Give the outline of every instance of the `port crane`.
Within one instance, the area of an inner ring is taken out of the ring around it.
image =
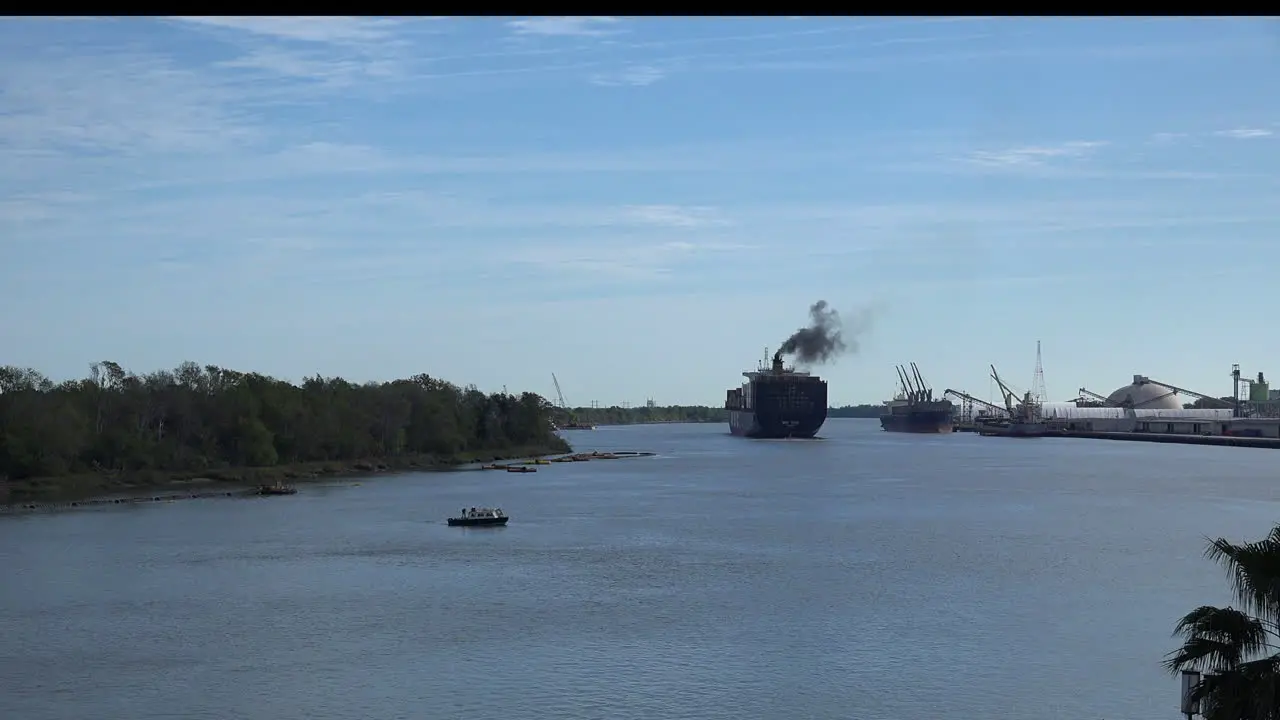
[[[1131,409],[1135,409],[1135,404],[1131,397],[1126,397],[1126,399],[1118,403],[1112,402],[1106,397],[1088,390],[1082,387],[1078,391],[1081,396],[1078,400],[1084,400],[1088,403],[1089,399],[1099,402],[1102,407],[1109,407]],[[1170,390],[1163,394],[1147,400],[1141,404],[1151,404],[1163,399],[1177,394],[1178,390]]]
[[[965,424],[973,425],[998,418],[1006,418],[1007,412],[1005,408],[990,402],[978,398],[964,392],[948,388],[944,391],[943,396],[951,396],[960,400],[960,416]],[[975,414],[974,409],[975,405],[984,408]]]
[[[1181,387],[1166,383],[1143,376],[1134,376],[1134,385],[1151,384],[1168,389],[1170,392],[1163,396],[1178,394],[1182,394],[1210,403],[1216,404],[1221,409],[1230,409],[1237,410],[1232,402],[1186,389]]]
[[[1002,393],[1006,409],[1011,419],[1023,422],[1035,422],[1039,414],[1039,404],[1033,400],[1031,391],[1025,393],[1021,403],[1016,402],[1018,395],[1014,392],[1002,381],[995,367],[991,365],[991,377],[1000,389]]]
[[[553,382],[557,395],[558,406],[563,410],[567,412],[570,411],[560,385],[556,376],[553,371],[552,376]]]
[[[933,402],[933,390],[924,380],[916,364],[912,362],[909,369],[903,365],[896,366],[904,398],[913,403]]]
[[[1088,406],[1103,407],[1108,407],[1112,406],[1107,397],[1091,391],[1086,388],[1082,387],[1078,389],[1079,396],[1076,399],[1077,404],[1083,403]]]
[[[1002,415],[1007,413],[1006,408],[978,398],[964,392],[948,388],[944,392],[944,396],[953,396],[970,406],[975,405],[979,405],[985,408],[989,413],[997,415]]]
[[[558,406],[564,415],[565,422],[558,424],[558,429],[563,430],[590,429],[595,429],[592,425],[580,423],[575,413],[570,409],[564,396],[556,375],[552,372],[553,383],[556,390]],[[595,407],[594,400],[592,407]]]

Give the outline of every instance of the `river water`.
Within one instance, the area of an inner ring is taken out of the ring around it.
[[[1200,603],[1226,601],[1223,573],[1201,557],[1205,535],[1260,537],[1280,518],[1274,451],[1083,440],[882,434],[874,421],[831,419],[821,441],[751,441],[728,436],[720,425],[667,425],[603,428],[570,436],[579,449],[655,450],[658,457],[555,465],[528,475],[488,472],[414,474],[304,487],[295,497],[196,500],[0,517],[0,718],[19,720],[271,720],[779,718],[1152,720],[1177,717],[1177,682],[1158,667],[1177,617]],[[448,528],[443,519],[459,507],[501,505],[514,519],[506,529]]]

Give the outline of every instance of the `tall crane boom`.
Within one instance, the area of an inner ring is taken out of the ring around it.
[[[911,362],[911,368],[917,383],[917,387],[920,394],[920,400],[930,403],[933,399],[932,388],[927,384],[915,363]]]
[[[991,365],[991,376],[1001,391],[1006,409],[1011,416],[1015,415],[1014,404],[1017,397],[1003,382],[994,366],[995,365]]]
[[[1106,397],[1088,390],[1082,387],[1077,391],[1081,394],[1081,399],[1091,398],[1100,402],[1103,407],[1109,407],[1133,409],[1135,408],[1142,409],[1138,406],[1150,406],[1167,397],[1173,396],[1177,394],[1178,390],[1171,390],[1160,395],[1147,399],[1141,403],[1135,404],[1132,397],[1127,397],[1118,402],[1113,402]],[[1161,385],[1159,384],[1152,381],[1152,384]]]
[[[562,392],[561,387],[554,373],[552,373],[553,381],[556,390],[558,403],[561,408],[568,411],[568,405]]]
[[[1031,391],[1027,391],[1019,403],[1018,396],[1003,382],[993,364],[991,370],[991,376],[1003,393],[1007,410],[1012,420],[1024,422],[1038,422],[1041,415],[1041,404],[1034,399]]]
[[[974,404],[980,405],[998,414],[1004,414],[1007,412],[1006,408],[997,405],[970,395],[964,392],[947,388],[944,392],[944,396],[950,395]]]
[[[1135,376],[1134,384],[1140,384],[1149,383],[1171,390],[1170,394],[1181,393],[1195,398],[1201,400],[1219,404],[1223,409],[1232,408],[1234,404],[1230,401],[1225,401],[1219,398],[1203,394],[1156,380],[1143,376]]]
[[[900,365],[894,366],[899,376],[903,397],[911,402],[933,402],[933,391],[924,379],[916,364],[912,362],[906,366]]]
[[[1090,399],[1101,403],[1103,407],[1113,406],[1106,396],[1093,392],[1083,387],[1077,389],[1081,399]]]

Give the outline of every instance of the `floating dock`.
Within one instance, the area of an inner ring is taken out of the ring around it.
[[[1232,435],[1201,435],[1170,433],[1130,432],[1098,432],[1061,430],[1048,433],[1045,437],[1061,437],[1085,439],[1094,439],[1161,443],[1280,449],[1280,438],[1230,436]]]
[[[23,502],[5,505],[0,505],[0,513],[26,511],[66,510],[75,508],[111,505],[127,505],[166,502],[189,499],[201,499],[244,496],[254,496],[259,494],[257,489],[231,491],[214,491],[176,494],[172,493],[149,496],[85,499],[85,500],[30,503]]]
[[[580,462],[594,460],[607,460],[644,457],[650,457],[656,454],[652,452],[630,451],[612,451],[604,452],[595,451],[588,453],[576,453],[548,459],[551,462],[557,463],[568,462]]]

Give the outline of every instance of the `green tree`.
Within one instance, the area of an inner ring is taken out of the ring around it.
[[[233,466],[257,467],[323,461],[346,461],[424,455],[447,458],[463,452],[501,452],[515,448],[556,452],[570,449],[554,432],[549,401],[535,394],[485,394],[473,386],[464,389],[424,374],[392,382],[355,384],[340,378],[311,377],[297,385],[267,376],[187,362],[172,370],[136,376],[112,361],[94,362],[86,379],[56,385],[35,370],[0,366],[0,478],[19,480],[86,472],[114,474],[145,470],[191,472]]]
[[[828,413],[828,417],[835,418],[877,418],[884,412],[884,405],[879,405],[862,404],[858,405],[848,405],[830,409]]]
[[[557,423],[562,424],[573,422],[594,425],[617,425],[674,422],[727,422],[727,411],[722,407],[696,406],[647,406],[624,408],[619,406],[575,408],[569,411],[548,407]]]
[[[1280,720],[1280,653],[1272,652],[1280,639],[1280,525],[1261,541],[1236,544],[1221,538],[1210,541],[1205,556],[1224,566],[1229,575],[1237,607],[1200,606],[1189,613],[1176,624],[1175,634],[1182,638],[1182,645],[1167,657],[1164,667],[1175,673],[1185,670],[1196,670],[1204,673],[1194,696],[1202,701],[1202,712],[1207,720]]]

